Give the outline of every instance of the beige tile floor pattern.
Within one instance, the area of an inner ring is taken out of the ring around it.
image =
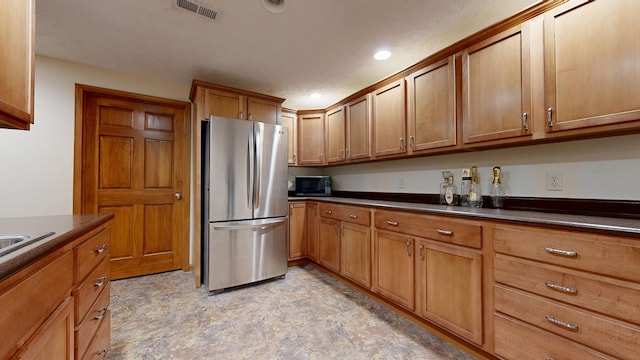
[[[291,267],[284,279],[279,279],[210,296],[204,288],[196,289],[193,285],[192,274],[178,271],[115,281],[111,284],[111,307],[112,311],[111,346],[107,359],[320,359],[475,359],[379,303],[311,265]]]

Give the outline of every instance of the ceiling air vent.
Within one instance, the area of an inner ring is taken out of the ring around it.
[[[174,0],[177,7],[195,14],[197,14],[215,21],[219,13],[219,11],[215,9],[205,6],[193,1],[187,0]]]

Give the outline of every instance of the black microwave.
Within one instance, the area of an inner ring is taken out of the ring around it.
[[[331,176],[296,176],[295,181],[295,196],[331,196]]]

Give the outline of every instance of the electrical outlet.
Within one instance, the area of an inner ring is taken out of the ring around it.
[[[558,171],[549,171],[551,172],[547,172],[547,191],[561,191],[563,187],[562,180],[562,173]]]
[[[405,187],[405,181],[403,177],[400,177],[398,180],[398,189],[404,189]]]

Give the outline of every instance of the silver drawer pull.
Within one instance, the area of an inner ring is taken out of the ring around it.
[[[575,257],[577,256],[577,252],[575,251],[564,250],[548,247],[544,247],[545,251],[552,254],[565,256],[570,257]]]
[[[411,254],[411,242],[409,241],[406,242],[407,256],[409,256],[410,258]]]
[[[103,244],[96,249],[96,253],[100,254],[101,253],[106,252],[104,251],[108,250],[109,246],[107,244]]]
[[[94,318],[94,320],[98,320],[102,319],[105,315],[107,310],[107,307],[101,307],[98,311],[98,316],[97,314]]]
[[[578,329],[578,325],[574,323],[570,323],[562,321],[557,319],[553,316],[551,315],[546,315],[545,317],[547,321],[559,326],[573,331],[577,331]]]
[[[567,287],[559,285],[556,284],[551,281],[546,281],[545,284],[548,287],[552,289],[564,292],[571,294],[577,294],[577,289],[575,288]]]
[[[424,248],[425,248],[423,244],[422,243],[419,247],[419,256],[420,260],[424,260],[425,259],[424,252]]]
[[[107,275],[102,277],[98,278],[96,283],[94,283],[94,286],[97,287],[101,287],[105,285],[108,281]]]
[[[449,230],[443,230],[438,228],[437,230],[436,228],[437,233],[441,234],[442,235],[453,235],[453,231]]]
[[[351,214],[348,216],[352,219],[356,219],[359,217],[356,215]]]
[[[397,226],[400,224],[396,221],[391,221],[387,220],[386,223],[389,225],[393,226]]]
[[[332,210],[326,210],[325,213],[328,214],[332,214]]]

